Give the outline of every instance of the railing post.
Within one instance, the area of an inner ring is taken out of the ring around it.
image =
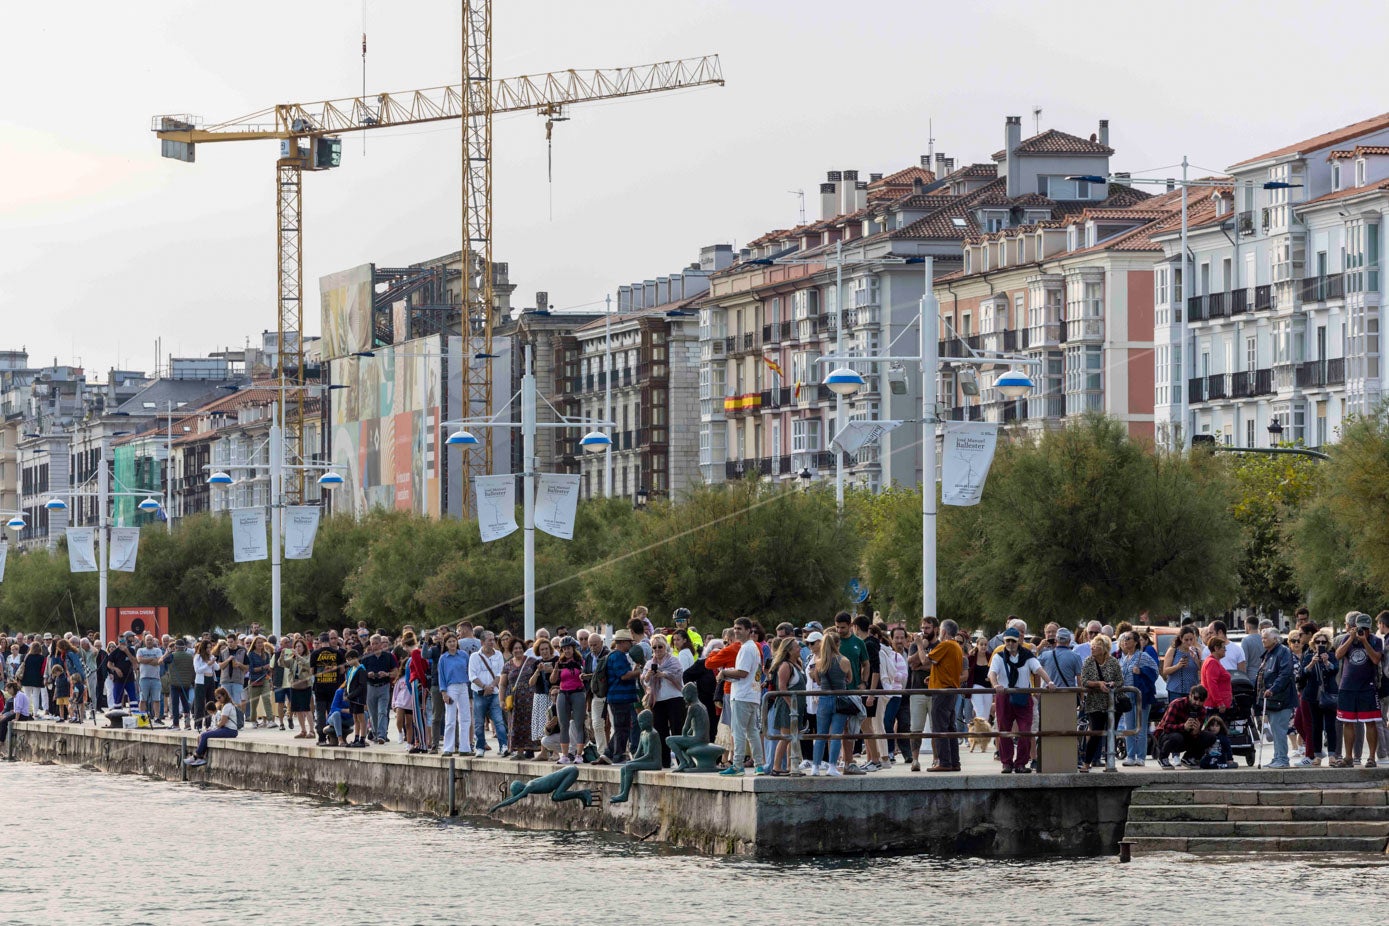
[[[7,728],[7,760],[12,762],[16,760],[14,758],[15,744],[15,727],[18,720],[12,719]]]
[[[186,761],[187,755],[187,739],[180,736],[179,740],[180,756],[179,761],[181,776],[181,780],[185,782],[188,780],[188,766]]]
[[[800,743],[800,716],[799,705],[803,702],[797,697],[793,696],[789,699],[789,714],[791,731],[787,757],[787,774],[798,774],[800,763],[803,759]]]
[[[1115,691],[1109,691],[1108,722],[1106,734],[1106,745],[1107,751],[1105,773],[1112,773],[1117,772],[1115,759],[1117,743],[1116,731],[1117,721],[1115,708],[1117,696]]]
[[[449,762],[448,805],[448,815],[451,817],[457,816],[456,791],[456,783],[457,779],[456,770],[456,759],[450,755]]]

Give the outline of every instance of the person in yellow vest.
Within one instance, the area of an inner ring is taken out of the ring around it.
[[[696,653],[701,653],[703,643],[702,636],[691,626],[691,613],[689,609],[681,607],[676,609],[673,613],[672,619],[676,630],[684,630]]]

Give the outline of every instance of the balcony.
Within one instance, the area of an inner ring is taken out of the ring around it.
[[[950,408],[948,416],[950,420],[961,421],[983,421],[983,409],[981,405],[971,405],[969,406],[955,406]]]
[[[1018,350],[1018,330],[1006,330],[1005,331],[989,333],[982,336],[984,350],[996,352],[1010,352]]]
[[[1328,386],[1337,385],[1343,385],[1345,382],[1345,358],[1332,358],[1327,361],[1326,383]]]
[[[780,328],[778,324],[774,323],[762,326],[762,339],[764,344],[768,344],[775,343],[780,341]]]
[[[1104,320],[1100,318],[1082,318],[1066,321],[1066,341],[1102,341],[1104,337]]]
[[[1208,401],[1224,400],[1229,397],[1228,378],[1227,374],[1214,374],[1206,377],[1206,393]]]
[[[1247,313],[1250,309],[1249,296],[1250,290],[1246,288],[1240,288],[1231,291],[1229,294],[1229,316],[1234,316]]]
[[[1025,349],[1041,349],[1058,346],[1062,341],[1062,324],[1058,322],[1049,322],[1039,325],[1031,326],[1023,330],[1023,335],[1021,347]]]
[[[792,321],[784,321],[779,323],[779,336],[780,340],[787,340],[793,337],[794,325]]]
[[[1239,213],[1237,216],[1237,223],[1238,234],[1243,237],[1251,236],[1256,233],[1256,225],[1253,210],[1248,210]]]
[[[1272,305],[1271,284],[1265,284],[1254,287],[1254,300],[1253,311],[1263,311],[1271,309]]]
[[[938,342],[938,356],[942,358],[957,358],[964,357],[965,353],[962,341],[956,338],[949,338]]]
[[[761,407],[765,409],[777,409],[792,406],[792,390],[789,386],[778,389],[765,390],[760,393]]]
[[[1301,298],[1303,303],[1320,303],[1343,298],[1345,294],[1345,277],[1339,274],[1321,276],[1305,278],[1301,281]]]
[[[1307,361],[1297,364],[1294,379],[1295,384],[1298,388],[1315,389],[1345,384],[1345,358],[1335,358]]]
[[[752,352],[758,350],[760,346],[758,343],[757,335],[754,333],[746,333],[741,336],[741,348],[743,352]]]
[[[1228,317],[1228,294],[1223,292],[1209,293],[1208,300],[1208,316],[1211,320]]]
[[[725,353],[731,355],[737,351],[738,337],[736,336],[727,336],[724,340]]]
[[[755,471],[756,467],[756,461],[734,460],[730,460],[725,462],[725,479],[730,481],[743,479],[748,474]]]
[[[1063,395],[1053,393],[1042,396],[1032,396],[1027,398],[1027,416],[1028,420],[1053,419],[1059,419],[1065,416],[1065,399]]]
[[[1209,316],[1208,307],[1208,297],[1204,296],[1193,296],[1188,298],[1187,302],[1188,318],[1188,322],[1197,322],[1207,320]]]
[[[1206,393],[1206,378],[1202,377],[1188,379],[1188,400],[1189,404],[1196,404],[1203,403],[1207,400]]]
[[[797,335],[802,341],[814,339],[818,336],[820,329],[819,323],[817,318],[806,318],[796,321],[797,331]]]
[[[1019,423],[1028,419],[1028,404],[1026,400],[1008,400],[1002,404],[1002,423]]]
[[[881,323],[881,311],[879,306],[874,305],[846,309],[846,328],[854,328],[875,326]]]

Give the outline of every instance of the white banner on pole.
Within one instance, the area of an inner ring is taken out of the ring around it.
[[[8,547],[8,543],[0,542],[0,582],[3,582],[5,568],[7,557]]]
[[[233,509],[230,513],[232,522],[234,557],[234,562],[245,562],[268,559],[268,552],[265,509],[260,508]]]
[[[111,529],[110,543],[108,549],[109,570],[115,571],[134,572],[137,560],[140,527],[120,527]]]
[[[491,542],[507,536],[518,529],[515,517],[515,475],[479,476],[475,478],[476,492],[476,504],[481,541]]]
[[[579,474],[541,474],[538,478],[535,512],[535,526],[541,530],[558,538],[569,540],[573,538],[580,479]]]
[[[973,506],[980,502],[984,485],[996,448],[998,424],[991,422],[961,422],[949,421],[945,423],[941,482],[942,504],[958,506]]]
[[[95,529],[88,527],[68,527],[65,531],[71,572],[97,572],[98,568],[94,547],[96,535]]]
[[[320,522],[321,508],[314,506],[286,506],[284,517],[284,555],[286,559],[308,559],[312,557],[317,530]]]
[[[845,453],[855,453],[865,445],[876,442],[885,434],[901,426],[905,422],[898,420],[854,420],[847,423],[832,440],[832,445]]]

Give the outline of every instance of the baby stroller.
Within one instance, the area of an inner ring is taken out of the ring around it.
[[[1254,684],[1244,676],[1236,675],[1231,680],[1233,705],[1224,714],[1226,721],[1231,752],[1235,755],[1243,755],[1247,766],[1255,765],[1257,738],[1260,734],[1258,716],[1254,713],[1255,699],[1255,691]]]

